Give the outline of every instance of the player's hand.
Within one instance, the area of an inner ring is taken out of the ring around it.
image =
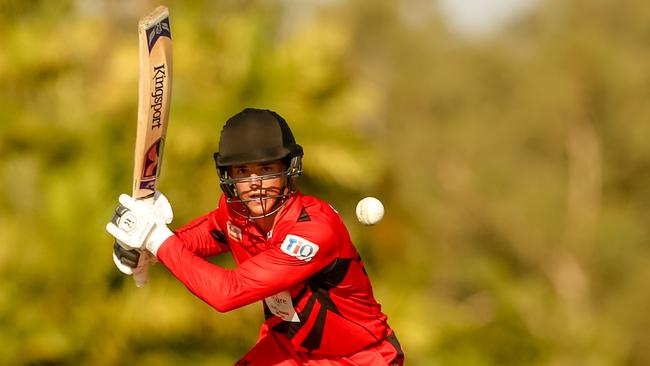
[[[147,251],[125,248],[125,245],[122,245],[115,239],[112,257],[113,261],[117,268],[123,273],[131,276],[136,268],[146,267],[156,262],[156,258]],[[173,219],[173,210],[168,200],[160,191],[156,191],[153,200],[153,207],[157,218],[163,221],[167,224],[171,223]],[[143,202],[147,203],[150,201],[145,201]]]
[[[163,207],[168,206],[164,210],[168,215],[160,215],[158,210],[152,204],[139,200],[134,199],[126,194],[122,194],[119,198],[120,204],[116,209],[112,219],[106,226],[106,230],[124,247],[130,249],[146,249],[155,255],[159,247],[167,238],[174,234],[166,227],[166,222],[173,217],[171,207],[168,202]]]

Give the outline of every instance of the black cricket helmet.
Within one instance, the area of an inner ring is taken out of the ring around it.
[[[302,174],[302,164],[303,148],[297,144],[290,128],[285,120],[275,112],[263,109],[247,108],[228,119],[221,132],[218,152],[214,153],[214,158],[220,181],[220,185],[233,211],[251,219],[255,219],[272,215],[280,209],[286,201],[297,189],[297,178]],[[269,162],[269,161],[281,160],[286,168],[283,172],[255,177],[255,181],[282,177],[284,184],[278,195],[258,199],[260,200],[274,198],[278,200],[265,214],[253,217],[246,207],[245,200],[240,199],[235,188],[235,183],[252,180],[249,178],[233,178],[228,169],[234,165]]]

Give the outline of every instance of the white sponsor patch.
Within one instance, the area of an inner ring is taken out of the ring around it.
[[[297,258],[305,261],[309,261],[315,256],[319,249],[318,245],[307,240],[301,237],[293,235],[287,235],[284,241],[281,246],[281,250],[286,253]]]
[[[242,240],[242,233],[240,228],[234,225],[229,221],[227,223],[228,235],[234,240],[241,242]]]
[[[287,291],[283,291],[279,293],[272,296],[268,297],[264,300],[272,314],[279,317],[285,321],[292,322],[299,322],[300,320],[292,304],[291,294]]]

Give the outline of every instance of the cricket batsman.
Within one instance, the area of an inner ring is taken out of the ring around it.
[[[125,247],[151,254],[195,295],[220,312],[230,311],[258,301],[262,302],[265,316],[256,345],[235,364],[252,366],[273,365],[293,366],[300,365],[403,365],[404,354],[396,337],[373,294],[371,284],[359,255],[340,216],[329,204],[317,198],[301,194],[297,183],[302,170],[303,149],[296,142],[287,122],[274,111],[248,108],[228,119],[221,132],[219,150],[214,156],[222,194],[217,208],[173,232],[165,225],[171,221],[171,206],[163,194],[158,193],[153,203],[121,195],[116,212],[106,230],[122,244],[114,247],[114,260],[121,271],[130,275],[139,262]],[[237,265],[236,269],[224,269],[204,259],[230,251]]]

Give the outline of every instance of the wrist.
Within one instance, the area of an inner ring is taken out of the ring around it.
[[[173,232],[164,224],[161,223],[156,225],[155,229],[151,233],[146,243],[146,249],[154,255],[154,257],[157,257],[157,253],[160,247],[169,237],[173,236]]]

